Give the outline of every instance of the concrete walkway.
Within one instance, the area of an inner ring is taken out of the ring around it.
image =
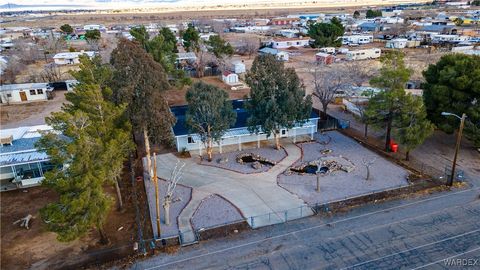
[[[187,243],[196,239],[190,222],[195,210],[199,205],[202,199],[212,194],[220,194],[238,208],[252,228],[257,228],[312,215],[312,211],[304,202],[295,195],[285,190],[277,185],[277,176],[280,174],[301,157],[301,151],[296,145],[289,143],[283,146],[289,155],[267,172],[255,174],[243,174],[215,167],[200,165],[192,159],[181,160],[186,163],[180,183],[193,188],[192,200],[181,213],[178,218],[180,231],[183,240]],[[177,159],[172,153],[157,156],[158,177],[168,179],[171,173],[170,168],[175,166]]]

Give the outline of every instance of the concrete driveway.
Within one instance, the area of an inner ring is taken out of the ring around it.
[[[178,218],[179,228],[183,242],[187,243],[196,240],[190,221],[201,200],[212,194],[219,194],[236,206],[252,228],[257,228],[312,215],[312,211],[301,199],[277,185],[277,176],[284,171],[301,157],[301,151],[296,145],[289,143],[284,145],[288,156],[267,172],[252,174],[243,174],[215,167],[200,165],[193,158],[181,160],[187,164],[183,170],[183,175],[179,183],[193,188],[192,199],[183,210]],[[159,178],[168,179],[178,159],[172,153],[157,156],[157,173]]]

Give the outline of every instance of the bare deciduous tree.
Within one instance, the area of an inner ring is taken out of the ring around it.
[[[171,174],[170,178],[167,183],[167,189],[163,205],[165,213],[165,224],[168,225],[170,224],[170,211],[169,213],[171,203],[175,201],[173,197],[173,193],[179,180],[181,179],[182,175],[182,170],[186,164],[177,160],[177,162]]]
[[[61,51],[62,50],[67,48],[67,45],[65,40],[61,37],[56,37],[52,32],[47,38],[43,39],[41,39],[38,43],[43,49],[45,54],[55,54]]]
[[[326,117],[328,105],[333,101],[337,92],[349,84],[349,80],[345,75],[344,69],[338,66],[332,67],[326,67],[321,70],[322,65],[315,64],[313,71],[313,82],[314,90],[313,95],[317,97],[322,105],[322,109],[324,114],[323,117]]]
[[[373,165],[377,158],[375,157],[374,157],[371,159],[363,158],[362,161],[363,164],[366,168],[366,179],[364,180],[370,180],[370,167]]]
[[[22,70],[26,69],[26,66],[21,60],[18,56],[15,55],[11,57],[10,58],[7,64],[7,68],[5,69],[3,74],[0,77],[0,81],[2,84],[5,83],[15,83],[17,78],[17,75],[20,74]]]
[[[346,72],[345,77],[347,77],[351,84],[359,87],[363,85],[364,83],[369,81],[375,74],[376,70],[370,65],[365,65],[364,63],[356,61],[352,61],[347,63],[344,65],[344,71]]]
[[[248,55],[250,59],[250,57],[257,52],[260,46],[260,40],[254,37],[248,37],[244,39],[243,39],[239,42],[238,51],[241,54]]]
[[[43,81],[50,82],[54,82],[61,81],[63,77],[60,69],[57,64],[52,63],[50,64],[46,64],[44,67],[44,69],[40,75],[40,77]]]

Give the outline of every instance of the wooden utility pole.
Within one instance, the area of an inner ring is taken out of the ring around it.
[[[161,238],[160,210],[159,195],[159,188],[157,174],[156,157],[156,153],[153,153],[153,182],[155,186],[155,198],[156,216],[157,232],[158,238]]]
[[[447,182],[447,186],[452,186],[455,177],[455,173],[457,157],[461,142],[462,135],[465,121],[466,117],[466,115],[467,114],[463,113],[461,119],[459,130],[457,135],[457,139],[456,144],[454,157],[452,167],[451,174]]]

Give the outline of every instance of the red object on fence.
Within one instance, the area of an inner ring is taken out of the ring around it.
[[[141,176],[137,176],[136,179],[137,182],[139,182],[143,181],[143,177]]]
[[[389,143],[389,150],[394,153],[396,153],[398,150],[398,144],[393,141],[395,140],[390,140]]]
[[[394,143],[395,144],[391,144],[390,147],[392,152],[395,153],[398,151],[398,144]]]

